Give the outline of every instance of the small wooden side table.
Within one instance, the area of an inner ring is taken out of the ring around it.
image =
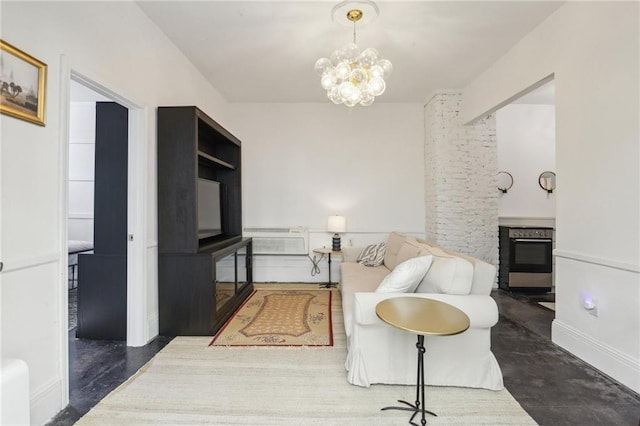
[[[412,411],[413,413],[408,423],[418,426],[413,420],[417,414],[421,412],[421,425],[426,425],[425,413],[437,416],[434,412],[426,410],[425,403],[424,356],[425,351],[424,342],[424,336],[443,336],[460,334],[469,328],[469,318],[464,312],[446,303],[431,299],[418,297],[398,297],[384,300],[376,306],[376,314],[383,321],[399,329],[417,334],[418,365],[417,370],[416,399],[415,405],[403,400],[397,401],[407,406],[395,407],[385,407],[381,410],[395,410]]]
[[[318,264],[324,257],[326,254],[328,257],[328,283],[322,287],[329,288],[338,285],[331,282],[331,255],[340,255],[343,253],[340,251],[335,251],[330,248],[322,247],[324,248],[319,248],[313,249],[313,252],[321,255],[320,259],[313,261],[314,267],[318,267]]]

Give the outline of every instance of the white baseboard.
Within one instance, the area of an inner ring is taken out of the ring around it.
[[[65,398],[62,394],[63,392],[63,385],[61,379],[54,379],[39,388],[33,392],[30,398],[30,418],[31,424],[44,424],[58,413],[66,405]]]
[[[147,343],[157,336],[158,336],[159,332],[159,315],[156,310],[156,313],[154,314],[149,315],[147,319],[147,331],[148,341]]]
[[[556,344],[575,355],[612,378],[636,392],[640,394],[640,360],[631,357],[621,352],[614,348],[600,342],[572,327],[555,319],[552,324],[552,341]]]

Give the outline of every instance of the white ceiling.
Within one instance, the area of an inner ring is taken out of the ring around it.
[[[331,11],[336,1],[141,1],[139,6],[195,65],[219,92],[230,102],[323,102],[327,97],[313,68],[316,60],[351,42],[352,29],[331,20]],[[375,47],[381,55],[393,63],[394,72],[387,80],[387,91],[375,102],[424,102],[435,89],[461,89],[558,8],[564,2],[544,1],[378,1],[379,17],[356,31],[360,48]]]

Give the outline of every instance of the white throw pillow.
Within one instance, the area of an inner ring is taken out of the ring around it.
[[[464,295],[469,294],[473,278],[474,269],[472,264],[468,261],[460,257],[447,254],[439,248],[433,247],[425,248],[424,253],[429,253],[433,256],[432,265],[417,287],[416,292],[421,293],[434,293]]]
[[[416,288],[428,271],[432,261],[433,256],[420,256],[408,260],[398,265],[385,277],[376,290],[376,292],[385,293],[410,293],[414,292]]]

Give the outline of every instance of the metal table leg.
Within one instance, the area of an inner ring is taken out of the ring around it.
[[[408,407],[400,406],[402,407],[392,406],[383,408],[380,410],[393,410],[412,411],[413,413],[409,421],[411,425],[420,426],[413,422],[413,420],[418,413],[421,413],[421,424],[422,426],[426,425],[426,414],[437,416],[433,411],[426,410],[425,401],[424,359],[424,355],[425,351],[423,335],[418,335],[416,347],[418,351],[418,355],[416,389],[416,396],[415,405],[403,400],[398,400],[398,402],[406,405]]]

